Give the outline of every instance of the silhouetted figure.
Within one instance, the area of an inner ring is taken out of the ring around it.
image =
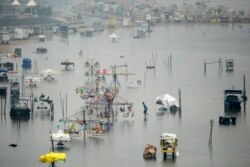
[[[142,102],[144,110],[144,119],[146,119],[146,117],[148,114],[147,113],[148,109],[145,103],[143,102]]]

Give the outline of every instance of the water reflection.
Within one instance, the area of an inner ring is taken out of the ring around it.
[[[211,162],[213,159],[213,148],[211,144],[209,147],[209,155]]]
[[[29,121],[30,117],[30,115],[18,116],[16,116],[10,115],[12,122],[15,122],[13,123],[17,122],[21,123],[19,122],[25,122]]]
[[[40,118],[42,120],[48,120],[53,121],[54,119],[54,114],[49,111],[51,110],[45,110],[43,111],[34,111],[33,116],[34,114],[35,118]]]
[[[162,159],[161,164],[161,166],[175,166],[176,160],[177,159],[170,158],[168,157],[165,161],[163,157]]]

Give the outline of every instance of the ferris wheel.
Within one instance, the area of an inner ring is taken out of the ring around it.
[[[90,86],[94,86],[93,83],[94,85],[94,80],[98,77],[98,73],[100,69],[100,64],[97,60],[93,59],[90,59],[86,61],[84,65],[85,71],[84,75],[87,77],[87,82],[88,82],[92,85]]]

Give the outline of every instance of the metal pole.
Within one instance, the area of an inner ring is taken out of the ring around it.
[[[212,118],[210,121],[210,131],[209,142],[209,146],[212,147],[212,133],[214,121]]]

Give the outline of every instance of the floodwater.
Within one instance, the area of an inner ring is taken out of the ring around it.
[[[51,150],[51,144],[49,140],[49,131],[56,132],[62,115],[62,110],[60,102],[60,92],[65,101],[67,96],[67,112],[69,117],[75,113],[80,112],[85,103],[75,91],[76,87],[83,85],[86,78],[84,64],[89,59],[95,59],[100,63],[101,67],[109,69],[113,65],[122,65],[126,62],[128,66],[128,71],[135,74],[128,77],[128,81],[133,82],[139,80],[143,83],[134,89],[128,89],[124,77],[117,75],[121,86],[119,97],[133,103],[134,117],[125,118],[119,113],[118,118],[106,134],[97,138],[87,134],[85,142],[82,136],[67,144],[67,161],[63,163],[57,163],[58,167],[100,166],[105,167],[165,166],[186,167],[202,166],[207,167],[215,166],[226,167],[230,166],[245,167],[249,165],[250,145],[250,117],[248,113],[250,109],[249,102],[246,103],[246,111],[232,114],[237,117],[236,125],[223,126],[218,124],[219,116],[229,115],[224,112],[223,90],[232,88],[243,89],[243,75],[246,75],[246,83],[247,93],[250,92],[249,48],[250,44],[250,24],[243,24],[241,29],[238,24],[233,27],[229,24],[223,25],[178,24],[153,27],[153,32],[145,38],[137,39],[132,37],[133,28],[118,29],[114,30],[110,29],[103,32],[94,33],[92,37],[82,37],[78,34],[70,34],[68,38],[62,38],[59,34],[43,42],[38,42],[37,38],[22,43],[15,47],[21,47],[23,56],[31,57],[34,68],[35,60],[39,71],[50,68],[59,72],[55,81],[47,82],[42,79],[37,88],[25,87],[24,95],[32,93],[38,97],[42,92],[52,98],[55,104],[55,112],[53,116],[44,111],[37,111],[27,120],[12,120],[9,115],[10,107],[8,102],[6,115],[1,116],[0,125],[0,167],[16,167],[20,166],[31,167],[38,167],[49,166],[39,162],[40,155],[47,153]],[[167,93],[177,98],[179,89],[181,89],[182,113],[159,112],[155,102],[156,96]],[[160,145],[160,136],[163,132],[176,133],[178,138],[178,156],[175,160],[169,159],[163,161]],[[157,148],[157,159],[152,161],[143,159],[142,155],[145,144],[154,144]],[[75,71],[64,71],[60,62],[69,59],[75,62]],[[235,67],[234,72],[226,72],[224,60],[229,58],[234,59]],[[218,72],[218,64],[208,64],[205,76],[204,71],[204,61],[209,62],[218,61],[221,57],[223,64],[223,71]],[[156,71],[150,70],[146,71],[145,62],[152,63],[152,55],[156,57]],[[113,31],[120,35],[120,42],[112,43],[108,36]],[[211,118],[214,122],[212,140],[212,147],[208,146]],[[46,54],[33,53],[39,45],[45,47],[49,50]],[[145,122],[143,116],[143,101],[148,105],[149,115]],[[20,72],[22,58],[10,59],[10,61],[17,62]],[[171,70],[166,64],[171,53],[172,57],[172,66]],[[7,146],[12,143],[19,144],[15,149]],[[111,76],[107,76],[107,85],[112,81]],[[79,50],[83,50],[83,56],[79,56]],[[25,74],[33,73],[33,68]]]

